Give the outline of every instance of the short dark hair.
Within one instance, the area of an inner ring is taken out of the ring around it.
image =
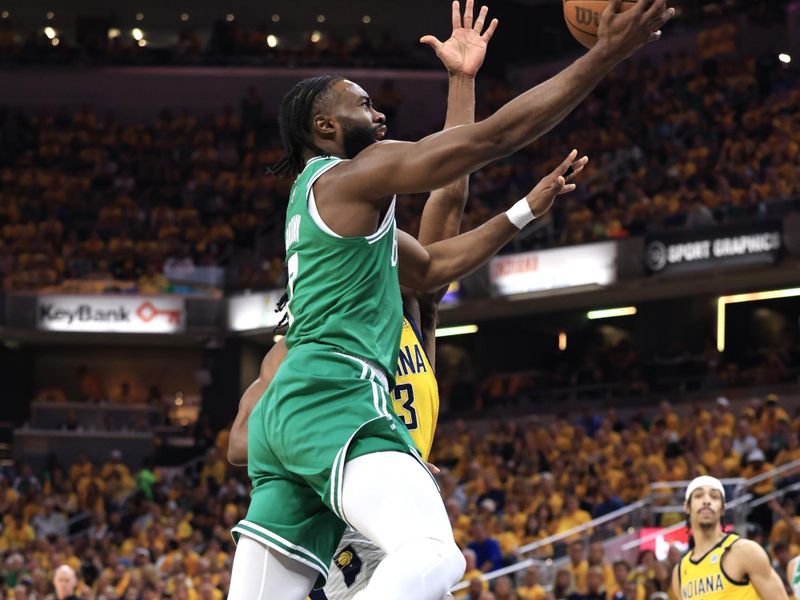
[[[280,135],[284,151],[284,157],[269,168],[269,172],[280,177],[294,177],[302,171],[304,166],[304,151],[310,150],[320,155],[326,154],[313,141],[310,128],[310,120],[312,116],[312,111],[318,99],[329,89],[330,85],[344,79],[342,76],[324,75],[305,79],[294,85],[283,99],[279,117]]]

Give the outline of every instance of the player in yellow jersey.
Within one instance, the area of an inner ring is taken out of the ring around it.
[[[692,532],[692,546],[673,571],[672,583],[674,595],[684,600],[786,600],[787,596],[782,581],[771,565],[767,553],[759,544],[742,538],[732,533],[725,533],[721,527],[725,508],[725,492],[720,480],[707,476],[702,476],[693,480],[687,488],[685,496],[685,507],[688,525]]]

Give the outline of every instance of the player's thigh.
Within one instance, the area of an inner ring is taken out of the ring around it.
[[[305,600],[319,574],[318,571],[251,538],[241,537],[235,553],[228,600]]]
[[[342,499],[345,517],[349,524],[389,554],[409,540],[431,538],[449,543],[453,541],[452,529],[437,486],[426,467],[410,454],[395,452],[378,452],[357,457],[347,462],[344,471]]]
[[[341,538],[345,525],[322,500],[316,492],[303,481],[279,476],[275,476],[255,481],[247,514],[233,529],[232,533],[237,542],[249,538],[317,571],[319,578],[318,585],[322,586],[328,575],[332,558]]]

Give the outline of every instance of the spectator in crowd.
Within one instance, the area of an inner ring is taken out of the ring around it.
[[[55,588],[55,596],[56,600],[79,600],[75,594],[78,582],[75,571],[68,565],[65,564],[58,567],[55,571],[53,579],[53,584]]]

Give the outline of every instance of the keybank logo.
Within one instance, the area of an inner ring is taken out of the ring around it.
[[[170,333],[182,329],[185,311],[183,300],[178,298],[168,298],[150,299],[138,297],[118,298],[68,296],[42,297],[38,300],[37,319],[40,329],[59,331],[156,333]]]

